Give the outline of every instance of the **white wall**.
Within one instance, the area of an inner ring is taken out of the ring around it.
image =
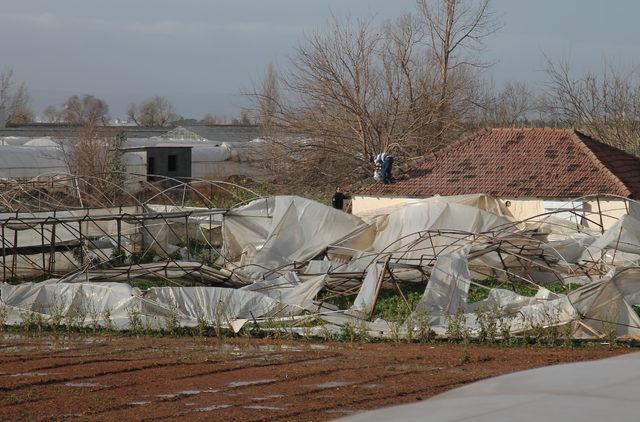
[[[525,220],[539,215],[545,213],[545,201],[551,201],[559,203],[568,202],[572,199],[556,198],[547,199],[543,198],[499,198],[505,203],[509,201],[508,209],[517,220]],[[361,216],[377,209],[401,205],[410,203],[420,200],[415,198],[399,197],[383,197],[361,196],[352,196],[352,212],[354,215]],[[609,228],[621,217],[627,213],[624,199],[609,199],[607,200],[600,200],[600,209],[603,215],[602,220],[605,229]],[[584,209],[597,214],[586,215],[599,224],[598,207],[598,201],[594,200],[584,202]],[[597,224],[587,223],[588,226],[595,227]]]
[[[353,196],[352,196],[352,214],[359,216],[365,214],[369,211],[394,206],[401,205],[417,201],[420,199],[412,198],[404,198],[398,197],[394,198],[388,197]]]
[[[605,229],[611,227],[620,218],[628,212],[626,201],[619,199],[613,200],[600,200],[599,203],[595,200],[586,202],[586,207],[590,207],[591,213],[597,213],[600,206],[603,221],[602,222]],[[597,215],[589,217],[599,223]],[[589,224],[589,226],[594,226],[594,224]]]

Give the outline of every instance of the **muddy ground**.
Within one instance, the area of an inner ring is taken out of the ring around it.
[[[371,344],[325,343],[248,339],[128,337],[77,337],[70,340],[44,335],[31,337],[15,334],[0,334],[0,420],[56,420],[69,419],[116,420],[231,420],[235,421],[328,420],[358,411],[421,400],[473,381],[517,370],[561,363],[601,358],[630,351],[622,348],[611,351],[607,347],[569,349],[533,347],[495,348],[476,346],[469,347],[470,363],[462,363],[463,346],[444,344]]]

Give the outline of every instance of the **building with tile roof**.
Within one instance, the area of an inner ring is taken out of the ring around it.
[[[355,193],[353,201],[354,214],[402,202],[439,195],[446,196],[483,193],[508,201],[515,218],[522,219],[564,206],[575,208],[593,207],[592,201],[576,204],[575,198],[599,195],[611,195],[623,198],[640,198],[640,159],[632,155],[596,140],[580,132],[568,129],[534,128],[495,128],[478,131],[425,159],[423,163],[399,177],[395,183],[387,185],[376,183],[366,186]],[[599,201],[599,206],[616,215],[627,212],[624,200]]]

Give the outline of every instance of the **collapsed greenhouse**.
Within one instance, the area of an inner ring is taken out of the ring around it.
[[[23,182],[12,181],[0,186],[0,225],[2,244],[0,299],[0,324],[17,325],[36,320],[46,323],[99,327],[121,330],[211,326],[235,331],[267,332],[277,330],[325,338],[351,329],[373,338],[411,337],[427,332],[438,336],[483,335],[489,323],[499,335],[528,335],[536,330],[557,329],[574,339],[632,338],[640,334],[640,320],[634,307],[640,304],[640,212],[636,201],[624,198],[625,214],[610,229],[602,227],[603,211],[576,210],[581,219],[569,221],[552,212],[517,222],[502,201],[483,194],[431,198],[388,208],[357,217],[304,198],[291,196],[262,197],[247,189],[229,183],[190,179],[167,184],[150,184],[135,196],[113,181],[60,175]],[[404,311],[390,319],[375,306],[383,295],[395,295]]]

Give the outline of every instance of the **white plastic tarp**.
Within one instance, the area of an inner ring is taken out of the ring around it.
[[[275,310],[278,305],[277,301],[263,294],[244,290],[216,287],[157,287],[149,289],[144,298],[170,308],[176,308],[181,315],[194,321],[201,317],[210,323],[217,321],[228,322],[238,319],[244,319],[259,318]]]
[[[254,201],[246,206],[231,211],[224,216],[223,225],[223,255],[229,261],[242,265],[254,264],[258,273],[260,267],[269,269],[297,262],[303,262],[312,258],[320,253],[328,246],[344,238],[353,232],[367,226],[359,218],[308,199],[290,196],[279,196]]]
[[[585,285],[569,294],[569,298],[581,316],[580,320],[582,325],[577,334],[582,337],[593,337],[594,332],[606,337],[612,330],[617,336],[640,335],[640,319],[632,306],[640,304],[640,268],[626,268],[620,270],[609,279]]]
[[[611,227],[607,230],[588,247],[582,255],[581,259],[585,261],[596,261],[602,258],[609,251],[611,251],[611,258],[605,260],[611,263],[617,263],[621,264],[628,260],[632,260],[636,261],[640,260],[640,220],[631,215],[624,215]]]
[[[314,299],[325,284],[327,276],[323,275],[311,277],[306,277],[304,282],[301,282],[297,275],[291,271],[276,279],[259,281],[244,287],[240,290],[245,290],[258,292],[275,300],[282,305],[286,305],[290,308],[286,310],[288,314],[296,314],[305,309],[312,311],[315,310]]]
[[[382,279],[383,274],[385,270],[386,263],[379,263],[370,266],[363,281],[362,285],[354,301],[354,303],[350,309],[350,313],[367,318],[373,313],[375,304]]]
[[[76,325],[90,325],[95,323],[102,327],[109,326],[118,329],[130,329],[135,320],[144,327],[155,329],[166,328],[168,319],[182,327],[194,327],[201,320],[209,324],[220,323],[226,326],[235,326],[236,321],[262,317],[278,309],[279,305],[278,301],[262,293],[236,289],[212,287],[164,287],[152,288],[144,294],[138,289],[122,283],[61,283],[54,280],[38,283],[26,283],[19,285],[11,285],[4,283],[0,285],[0,304],[8,309],[7,324],[13,325],[22,323],[29,314],[40,314],[44,321],[49,323],[59,317],[59,323],[66,323],[71,318]]]
[[[447,201],[438,196],[424,201],[407,205],[387,215],[381,217],[376,221],[377,235],[371,249],[379,252],[413,250],[401,256],[405,258],[418,258],[422,255],[432,255],[446,251],[452,251],[465,244],[465,233],[483,233],[502,226],[513,224],[513,219],[507,216],[503,216],[470,206]],[[460,232],[459,237],[454,233],[445,235],[418,233],[428,231],[439,231],[445,231]],[[457,236],[462,240],[454,242]],[[451,247],[452,242],[456,245]]]
[[[471,276],[468,269],[467,248],[459,251],[439,257],[432,271],[431,277],[423,295],[416,307],[414,314],[422,313],[430,317],[430,323],[441,335],[446,328],[450,318],[460,311],[463,315],[465,327],[476,333],[479,329],[476,311],[480,309],[493,309],[510,318],[510,332],[520,332],[534,326],[562,325],[571,322],[576,318],[577,314],[568,297],[564,295],[557,295],[544,288],[540,288],[534,297],[527,297],[502,289],[491,289],[488,298],[482,301],[472,304],[467,303],[469,289],[471,285]]]
[[[128,311],[132,309],[140,309],[140,291],[126,284],[118,283],[59,283],[55,280],[37,283],[25,283],[18,285],[0,284],[0,302],[9,309],[7,324],[20,324],[26,315],[33,313],[41,314],[47,321],[57,318],[67,318],[72,315],[81,314],[87,315],[83,325],[89,325],[93,317],[102,326],[112,325],[115,329],[128,327],[129,321]]]
[[[449,254],[439,256],[433,269],[428,283],[423,295],[416,306],[415,313],[424,313],[430,316],[431,323],[435,325],[444,325],[446,317],[455,314],[460,309],[465,310],[469,288],[471,283],[471,276],[469,272],[467,254],[469,249],[465,248],[459,251]]]

